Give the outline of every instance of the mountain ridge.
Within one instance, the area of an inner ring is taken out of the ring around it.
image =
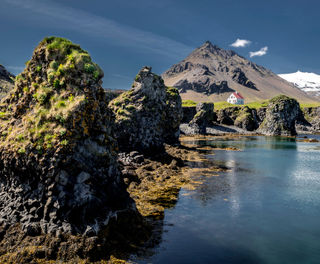
[[[197,48],[188,55],[185,59],[174,65],[162,74],[162,76],[167,86],[173,86],[179,89],[182,98],[197,101],[226,101],[231,92],[238,91],[244,95],[246,102],[258,101],[269,99],[279,94],[284,94],[305,102],[318,101],[308,95],[266,68],[246,59],[232,50],[225,50],[207,40],[203,45]]]

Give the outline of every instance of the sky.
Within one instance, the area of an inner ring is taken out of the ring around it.
[[[140,68],[146,65],[152,66],[153,72],[160,74],[183,59],[193,50],[208,40],[224,49],[231,49],[250,60],[271,70],[276,73],[290,73],[298,70],[320,74],[320,21],[319,16],[320,0],[218,0],[133,0],[0,0],[0,63],[13,73],[18,74],[23,70],[25,62],[31,58],[33,50],[45,36],[58,36],[67,38],[80,45],[91,54],[93,61],[99,64],[105,74],[103,88],[128,89]]]

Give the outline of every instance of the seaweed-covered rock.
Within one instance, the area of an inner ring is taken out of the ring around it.
[[[259,128],[259,132],[266,135],[277,135],[292,136],[296,135],[295,122],[300,117],[301,113],[300,107],[298,102],[294,99],[288,97],[284,95],[280,95],[275,97],[270,100],[266,110],[266,115],[264,120],[261,124]]]
[[[105,93],[101,86],[103,74],[102,70],[92,61],[90,55],[79,46],[65,39],[53,37],[44,39],[36,48],[24,71],[17,77],[14,90],[1,102],[0,151],[0,223],[8,226],[19,222],[26,235],[49,234],[84,234],[90,236],[98,234],[118,212],[135,211],[134,204],[127,193],[118,169],[117,156],[117,143],[114,137],[114,123],[113,116],[105,101]]]
[[[161,77],[151,72],[151,67],[143,67],[137,75],[133,84],[131,90],[123,93],[109,103],[109,107],[112,109],[116,116],[117,134],[116,134],[120,148],[125,151],[130,150],[137,150],[147,152],[157,149],[162,148],[164,143],[173,143],[178,141],[179,133],[179,127],[182,115],[181,99],[177,89],[172,87],[166,87]]]
[[[255,116],[254,110],[250,109],[250,108],[246,106],[242,108],[241,109],[237,117],[234,122],[234,125],[243,129],[248,130],[246,131],[251,131],[255,130],[258,126]]]
[[[14,81],[15,76],[7,71],[4,66],[3,67],[0,63],[0,99],[4,97],[13,89],[14,85]]]

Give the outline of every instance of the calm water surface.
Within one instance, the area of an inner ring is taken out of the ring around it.
[[[218,164],[227,166],[231,171],[219,173],[220,176],[206,177],[203,185],[192,191],[182,189],[176,206],[172,209],[166,210],[164,222],[162,241],[152,256],[135,258],[137,263],[291,263],[320,263],[320,143],[304,143],[285,138],[259,137],[246,137],[233,140],[195,141],[189,142],[200,145],[213,145],[219,147],[231,146],[239,148],[243,151],[229,151],[217,150],[207,152],[207,158]]]

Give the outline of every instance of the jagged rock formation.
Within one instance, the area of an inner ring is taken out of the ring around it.
[[[116,135],[121,149],[126,150],[132,149],[146,152],[163,147],[163,143],[173,143],[178,141],[179,133],[179,127],[182,115],[181,99],[177,89],[170,87],[166,87],[161,77],[151,72],[151,67],[143,67],[136,77],[131,90],[122,94],[118,97],[111,101],[109,105],[115,114],[116,118],[117,131]]]
[[[212,101],[210,102],[224,101],[228,98],[231,92],[238,91],[244,96],[246,102],[270,99],[279,94],[284,94],[293,97],[302,101],[312,101],[316,100],[272,72],[240,56],[233,51],[229,50],[225,50],[207,41],[200,47],[196,49],[186,58],[180,62],[174,65],[162,75],[166,85],[172,86],[178,88],[182,99],[190,99],[196,101]]]
[[[13,88],[14,86],[14,81],[15,76],[7,71],[4,66],[3,67],[0,63],[0,99],[7,95]]]
[[[15,88],[1,103],[1,114],[0,163],[0,219],[3,233],[8,227],[12,228],[16,223],[26,235],[18,238],[48,234],[53,237],[59,234],[94,236],[90,241],[90,249],[98,239],[97,235],[111,222],[122,214],[135,214],[135,207],[126,190],[118,169],[117,156],[117,143],[114,137],[114,123],[113,116],[105,101],[105,93],[101,86],[102,71],[91,59],[88,53],[69,41],[61,38],[50,37],[44,39],[36,48],[24,71],[16,79]],[[64,250],[64,254],[77,254],[75,242],[60,246],[56,239],[55,251]],[[5,239],[0,242],[1,252],[10,244]],[[101,248],[104,242],[100,240]],[[83,246],[88,245],[83,240]]]
[[[295,122],[300,118],[301,114],[302,116],[299,104],[296,100],[283,95],[275,97],[270,100],[266,110],[266,115],[258,130],[262,134],[275,136],[278,135],[288,136],[292,136],[296,135]]]

